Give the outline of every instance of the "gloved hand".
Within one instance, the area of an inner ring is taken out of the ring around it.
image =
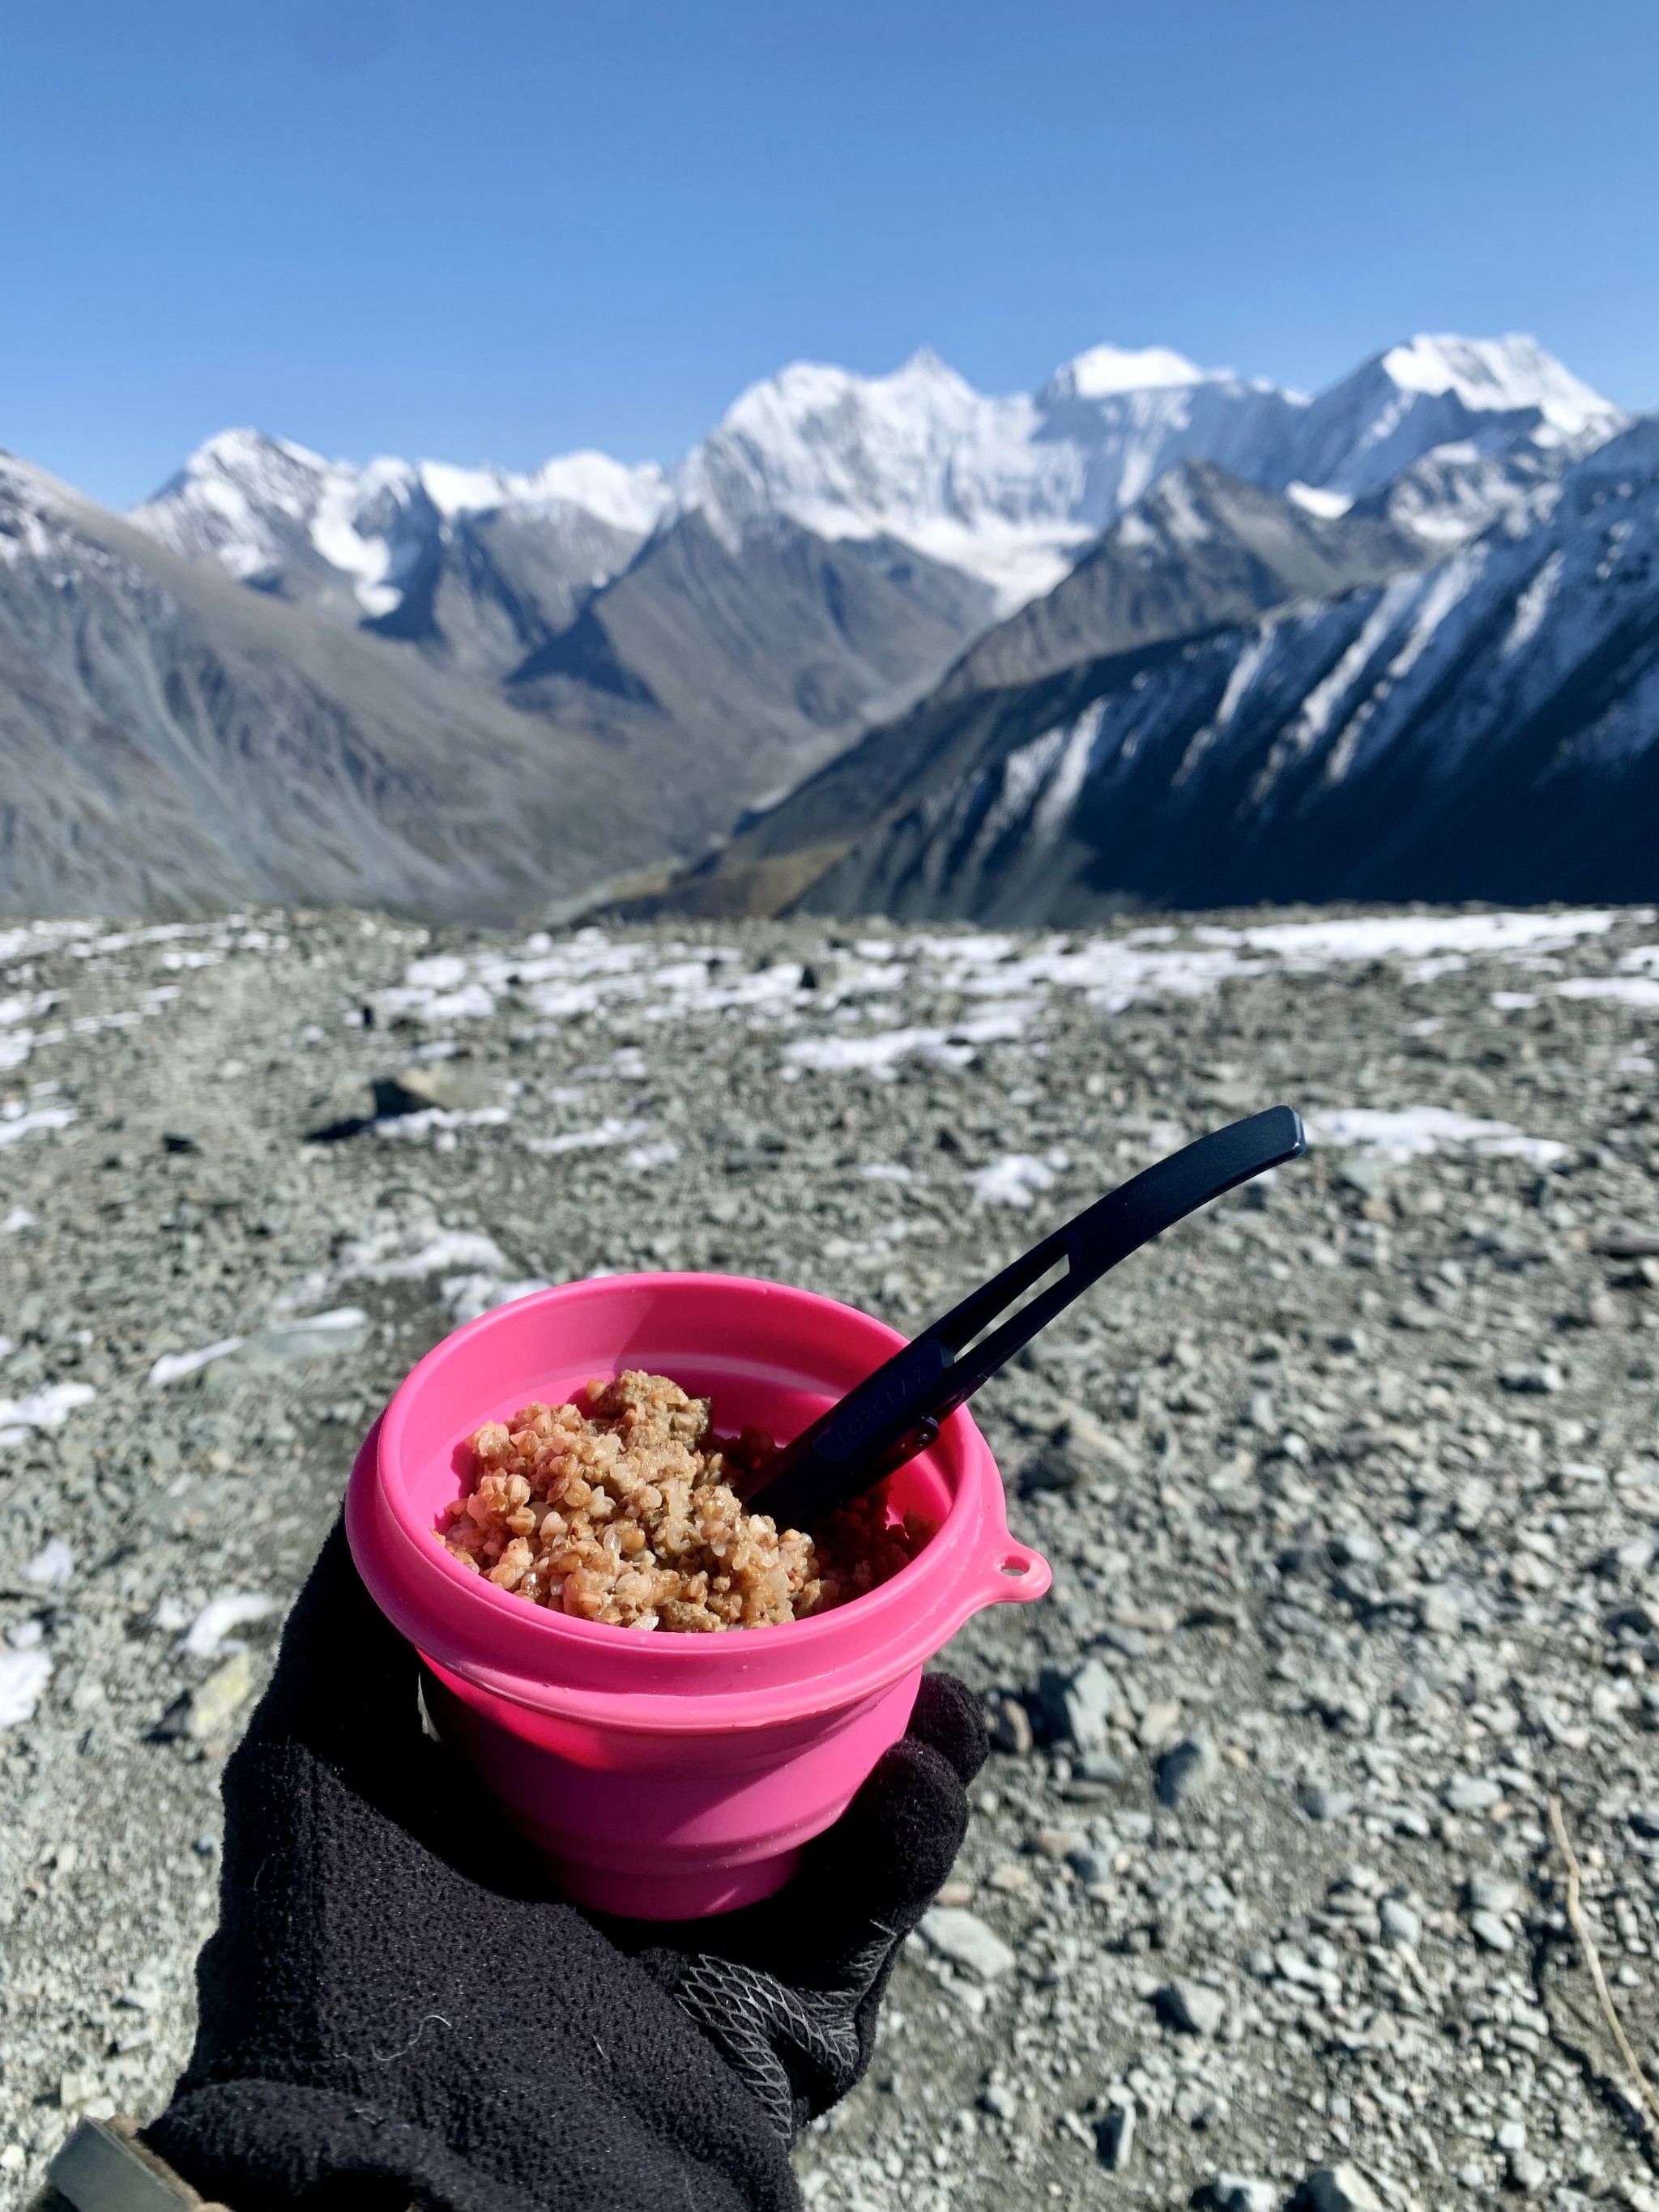
[[[900,1943],[947,1875],[967,1826],[965,1788],[986,1755],[983,1723],[972,1694],[948,1674],[927,1679],[907,1737],[886,1754],[842,1822],[809,1847],[798,1875],[777,1898],[716,1919],[680,1924],[605,1922],[553,1899],[546,1874],[453,1757],[424,1735],[417,1707],[418,1660],[367,1595],[337,1523],[287,1626],[274,1678],[226,1772],[221,1925],[198,1960],[200,2025],[190,2065],[145,2141],[201,2192],[244,2211],[365,2212],[782,2212],[800,2203],[787,2153],[798,2127],[845,2094],[869,2064],[878,2004]]]

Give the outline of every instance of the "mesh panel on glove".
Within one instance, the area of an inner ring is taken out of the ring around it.
[[[775,1898],[714,1922],[684,1923],[672,1931],[674,1948],[661,1948],[661,1929],[640,1960],[702,2028],[744,2079],[785,2142],[861,2079],[872,2057],[878,2008],[902,1943],[945,1879],[966,1832],[966,1787],[987,1756],[985,1729],[977,1699],[952,1675],[925,1677],[905,1739],[887,1753],[840,1823],[809,1846],[796,1879]]]

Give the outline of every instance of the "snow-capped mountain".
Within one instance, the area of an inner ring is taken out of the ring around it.
[[[1487,340],[1423,336],[1382,352],[1315,398],[1224,370],[1203,370],[1171,349],[1095,347],[1064,365],[1033,395],[982,396],[933,354],[923,351],[888,376],[870,378],[816,364],[796,364],[742,394],[714,431],[681,462],[672,478],[676,510],[699,509],[728,535],[780,513],[827,539],[888,535],[993,584],[1006,611],[1054,585],[1085,545],[1181,459],[1205,459],[1328,516],[1381,489],[1434,450],[1452,447],[1463,466],[1497,455],[1554,456],[1557,468],[1619,431],[1628,419],[1526,336]],[[1460,482],[1459,533],[1485,526],[1512,495],[1494,479],[1482,509]]]
[[[647,536],[670,501],[665,473],[653,465],[632,469],[592,451],[556,457],[532,476],[383,457],[360,466],[325,459],[301,446],[250,429],[231,429],[208,440],[157,493],[128,517],[135,525],[186,556],[209,556],[239,581],[268,588],[295,560],[316,563],[349,580],[353,597],[363,617],[381,619],[397,607],[443,526],[512,507],[538,515],[557,534],[594,524],[633,546]]]
[[[833,860],[801,790],[802,846],[817,837],[820,876],[804,902],[823,911],[1071,922],[1133,900],[1194,907],[1263,900],[1650,898],[1659,890],[1659,418],[1648,417],[1568,470],[1547,515],[1507,518],[1433,568],[1269,614],[1261,621],[1081,664],[1035,683],[969,699],[932,728],[909,781]],[[850,753],[818,781],[854,772]]]
[[[663,514],[671,497],[664,472],[653,465],[629,468],[595,452],[556,457],[531,476],[382,457],[358,467],[247,428],[210,438],[130,520],[186,558],[213,562],[237,580],[341,619],[410,638],[440,628],[463,665],[499,676],[572,618],[592,591],[624,567]]]
[[[1614,792],[1613,825],[1645,824],[1644,732],[1655,714],[1644,562],[1658,554],[1638,429],[1528,339],[1419,338],[1385,351],[1314,399],[1155,349],[1091,349],[1030,394],[984,396],[926,353],[885,377],[799,363],[747,392],[672,471],[573,453],[526,476],[384,458],[359,467],[250,430],[222,434],[130,519],[115,519],[19,462],[0,466],[0,756],[8,775],[0,901],[45,908],[105,897],[169,911],[255,895],[392,900],[440,914],[519,913],[641,863],[723,895],[746,851],[766,896],[930,912],[1056,911],[1110,894],[1201,899],[1295,886],[1539,896],[1564,883],[1563,823],[1592,854],[1602,833],[1588,793]],[[1504,811],[1498,762],[1526,802]],[[698,861],[743,817],[726,855]]]
[[[730,549],[781,517],[827,541],[889,538],[992,586],[1004,613],[1054,586],[1082,547],[1178,460],[1201,458],[1328,515],[1378,489],[1435,449],[1457,448],[1443,514],[1425,479],[1411,514],[1447,542],[1480,527],[1520,493],[1498,460],[1518,453],[1534,473],[1549,471],[1620,428],[1625,417],[1526,337],[1480,341],[1420,337],[1382,352],[1315,399],[1224,370],[1203,370],[1170,349],[1094,347],[1060,368],[1036,393],[986,396],[927,351],[884,377],[800,362],[750,388],[671,473],[586,453],[556,458],[530,477],[382,458],[361,469],[246,430],[213,438],[131,520],[178,550],[333,614],[418,633],[448,544],[473,554],[487,524],[511,517],[520,544],[533,536],[557,587],[540,627],[550,635],[660,526],[697,512]]]
[[[548,724],[390,643],[237,587],[213,569],[191,563],[27,464],[0,456],[0,907],[13,913],[203,913],[264,898],[390,906],[474,920],[520,921],[607,868],[653,859],[675,836],[687,805],[672,742],[641,757]],[[630,805],[617,805],[618,777],[629,783]]]

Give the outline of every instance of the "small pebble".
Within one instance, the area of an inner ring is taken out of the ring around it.
[[[1186,1738],[1159,1754],[1155,1765],[1156,1792],[1160,1803],[1173,1809],[1200,1793],[1212,1777],[1217,1765],[1213,1747],[1205,1739]]]
[[[1484,1814],[1500,1802],[1504,1793],[1500,1785],[1486,1777],[1475,1775],[1458,1775],[1447,1783],[1443,1793],[1443,1801],[1449,1810],[1459,1814]]]
[[[1008,1972],[1016,1963],[1016,1954],[1002,1939],[978,1917],[965,1909],[939,1905],[924,1913],[919,1926],[924,1940],[936,1953],[987,1982]]]
[[[1132,2154],[1135,2130],[1135,2110],[1132,2104],[1115,2105],[1099,2124],[1097,2131],[1097,2154],[1101,2166],[1109,2172],[1121,2172],[1127,2166]]]
[[[1170,2025],[1183,2032],[1212,2038],[1218,2032],[1227,2012],[1226,2000],[1222,1992],[1190,1978],[1179,1978],[1160,1987],[1156,2001],[1160,2015]]]
[[[1384,1940],[1396,1948],[1416,1949],[1421,1945],[1423,1924],[1420,1914],[1403,1900],[1387,1897],[1378,1906],[1378,1917]]]

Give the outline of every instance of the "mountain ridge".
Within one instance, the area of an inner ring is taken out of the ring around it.
[[[1475,547],[1555,541],[1589,458],[1632,436],[1628,419],[1527,338],[1419,337],[1383,350],[1315,397],[1197,365],[1168,349],[1090,348],[1030,393],[986,396],[927,353],[883,378],[800,362],[750,388],[673,470],[572,453],[523,475],[383,457],[359,469],[251,430],[219,434],[132,517],[115,518],[21,462],[0,466],[0,900],[51,911],[104,896],[168,913],[260,896],[362,900],[482,921],[574,911],[623,876],[631,901],[764,912],[806,899],[987,900],[1096,896],[1118,862],[1089,813],[1105,756],[1070,726],[1121,680],[1181,724],[1170,668],[1231,669],[1253,727],[1269,710],[1244,661],[1259,652],[1293,720],[1319,639],[1407,608]],[[1118,780],[1153,820],[1195,823],[1141,775]],[[1618,681],[1644,684],[1637,647],[1615,657]],[[1474,629],[1467,660],[1477,691],[1486,648]],[[1385,689],[1360,714],[1388,723]]]
[[[884,375],[870,377],[826,364],[798,362],[744,389],[716,426],[672,468],[623,465],[592,453],[556,457],[528,476],[382,457],[358,471],[258,433],[227,432],[208,441],[131,519],[179,550],[249,575],[279,576],[283,547],[308,534],[310,553],[345,577],[367,619],[390,614],[416,549],[489,513],[544,514],[550,528],[599,527],[633,547],[696,509],[734,549],[750,526],[782,516],[827,540],[885,535],[993,586],[1006,614],[1059,581],[1078,550],[1180,459],[1209,459],[1269,490],[1292,485],[1349,500],[1373,492],[1432,447],[1462,441],[1487,452],[1529,441],[1553,450],[1614,434],[1627,418],[1528,337],[1484,340],[1423,335],[1379,351],[1314,398],[1226,370],[1202,370],[1166,349],[1091,348],[1057,369],[1033,394],[983,395],[927,349]]]
[[[1109,656],[965,702],[935,722],[929,754],[860,833],[836,842],[798,793],[797,854],[814,854],[785,902],[805,910],[1063,924],[1141,902],[1183,908],[1247,900],[1643,898],[1659,890],[1659,418],[1645,418],[1568,471],[1549,516],[1519,527],[1499,522],[1443,562],[1123,655]],[[775,881],[790,828],[781,807],[769,824]]]

